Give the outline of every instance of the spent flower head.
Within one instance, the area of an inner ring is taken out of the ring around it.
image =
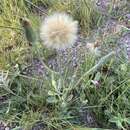
[[[47,46],[48,47],[58,49],[64,49],[72,46],[76,40],[77,39],[78,23],[78,22],[73,20],[72,17],[71,18],[68,14],[62,13],[54,13],[53,15],[46,17],[44,21],[42,23],[41,27],[40,36],[43,41],[43,44]]]

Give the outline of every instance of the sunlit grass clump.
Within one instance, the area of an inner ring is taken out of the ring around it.
[[[24,35],[24,32],[19,20],[20,20],[21,17],[28,17],[32,23],[33,25],[31,26],[36,27],[38,24],[38,16],[37,16],[31,12],[30,13],[28,9],[26,6],[24,1],[23,0],[17,1],[7,0],[9,1],[1,0],[0,3],[0,69],[4,69],[11,68],[12,70],[12,66],[16,64],[26,64],[27,59],[31,60],[32,54],[28,48],[28,44]],[[29,53],[30,55],[30,56],[28,55]]]

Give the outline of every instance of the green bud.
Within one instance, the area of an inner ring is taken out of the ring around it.
[[[30,45],[31,45],[36,42],[36,35],[29,20],[28,19],[24,19],[22,18],[21,17],[20,22],[24,29],[26,38],[28,41]]]

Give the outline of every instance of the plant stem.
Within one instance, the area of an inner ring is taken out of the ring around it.
[[[42,59],[39,53],[39,51],[37,47],[35,46],[38,56],[38,57],[40,61],[46,69],[50,72],[56,74],[60,74],[58,72],[54,71],[47,66]]]
[[[77,82],[75,86],[75,87],[79,85],[79,84],[83,79],[85,76],[96,71],[96,70],[102,66],[102,64],[104,64],[108,59],[114,55],[115,55],[116,52],[113,51],[111,52],[105,56],[101,58],[99,62],[97,63],[99,64],[97,64],[84,74]]]

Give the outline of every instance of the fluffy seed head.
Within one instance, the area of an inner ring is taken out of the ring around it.
[[[75,41],[77,37],[78,26],[78,22],[77,21],[73,21],[73,19],[68,15],[64,13],[54,13],[53,15],[49,16],[46,18],[45,19],[42,24],[40,34],[42,40],[45,41],[42,43],[48,47],[54,48],[57,49],[64,49],[70,47]]]

